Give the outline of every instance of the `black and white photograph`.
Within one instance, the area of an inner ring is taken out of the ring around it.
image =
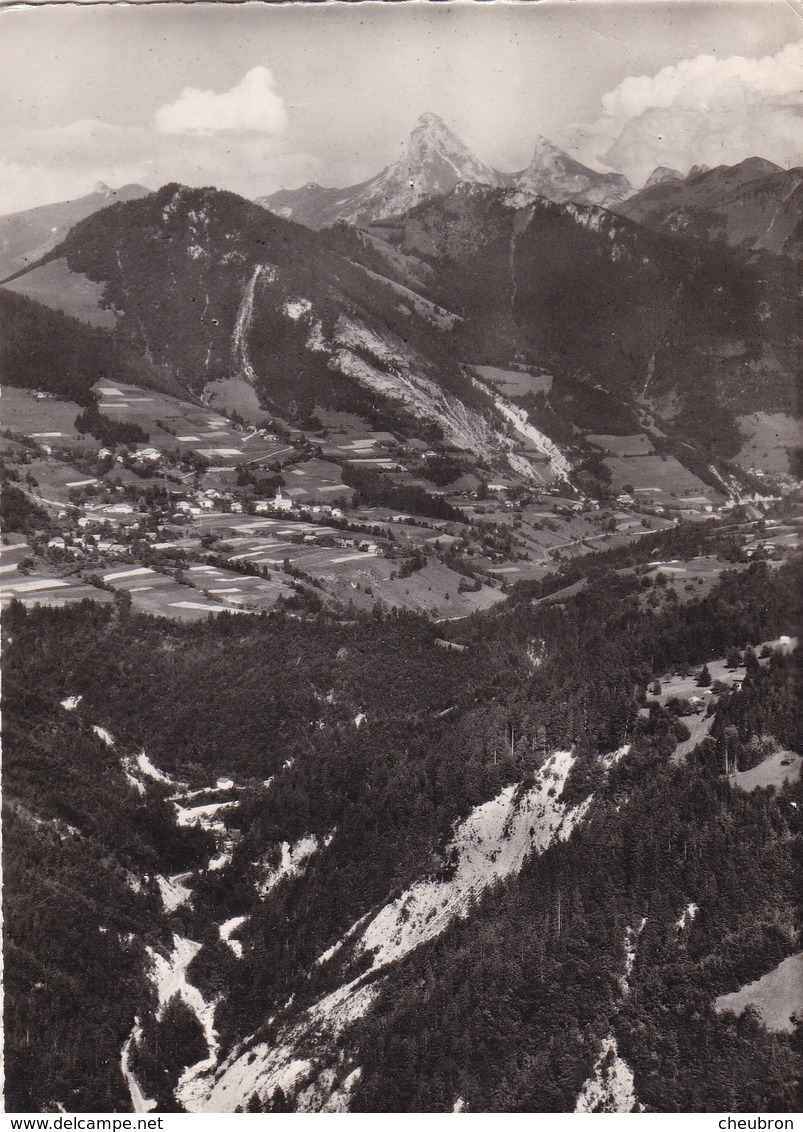
[[[803,1010],[800,874],[803,810],[799,628],[803,507],[800,286],[803,245],[803,8],[790,0],[602,0],[198,3],[50,3],[0,6],[0,597],[2,601],[2,855],[4,1112],[48,1117],[9,1127],[78,1128],[65,1114],[129,1114],[128,1128],[187,1128],[208,1114],[719,1114],[753,1120],[705,1127],[792,1128],[800,1099]]]

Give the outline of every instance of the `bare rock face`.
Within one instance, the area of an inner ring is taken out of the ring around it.
[[[659,166],[654,170],[645,183],[644,187],[647,188],[660,184],[683,179],[683,174],[675,169],[664,166]]]
[[[603,173],[590,169],[561,150],[546,138],[538,136],[532,160],[526,168],[513,176],[512,181],[516,188],[557,202],[570,202],[582,204],[593,204],[609,207],[624,200],[633,193],[633,188],[624,176],[614,173]]]

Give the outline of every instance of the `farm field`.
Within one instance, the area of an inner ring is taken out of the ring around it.
[[[745,545],[748,550],[756,548],[760,546],[766,549],[776,548],[781,549],[794,549],[800,545],[800,532],[794,528],[784,527],[776,530],[770,529],[753,539],[747,541]]]
[[[253,386],[241,378],[230,378],[215,381],[207,384],[204,389],[204,400],[210,408],[221,413],[228,414],[235,412],[244,420],[253,425],[260,425],[265,420],[266,412],[261,407]]]
[[[474,559],[478,567],[497,577],[506,583],[512,583],[520,581],[537,581],[544,577],[551,572],[546,559],[540,559],[535,562],[521,561],[497,563],[487,559]]]
[[[702,688],[697,685],[698,672],[692,672],[687,675],[672,674],[662,677],[659,682],[661,690],[657,695],[648,689],[648,702],[657,702],[665,705],[672,698],[687,700],[695,698],[704,699],[712,694],[709,688]],[[718,681],[730,687],[744,679],[747,669],[742,665],[734,669],[728,668],[724,659],[706,662],[713,681]]]
[[[193,530],[199,534],[207,532],[229,533],[234,536],[242,538],[262,536],[262,542],[266,539],[283,540],[309,535],[341,537],[343,532],[327,525],[303,522],[290,518],[280,518],[220,512],[209,512],[193,518]]]
[[[780,413],[757,412],[736,418],[741,430],[747,437],[735,461],[747,469],[757,469],[771,475],[786,475],[790,472],[789,451],[801,445],[801,424],[788,414]]]
[[[116,591],[128,593],[135,611],[187,620],[192,620],[225,610],[232,612],[244,612],[234,605],[225,601],[222,594],[220,601],[212,600],[191,586],[181,584],[172,578],[149,567],[126,565],[120,565],[116,568],[102,572],[101,576],[105,584]]]
[[[193,405],[154,390],[146,390],[116,381],[99,381],[94,387],[102,411],[113,419],[137,425],[149,434],[151,443],[181,454],[194,451],[214,464],[234,465],[270,459],[293,451],[293,447],[278,439],[270,440],[258,433],[239,430],[228,419],[201,405]],[[157,420],[162,423],[162,427],[155,425]]]
[[[38,605],[57,607],[87,599],[102,603],[113,600],[111,594],[79,580],[53,577],[32,576],[27,578],[11,579],[4,578],[0,584],[0,603],[5,607],[14,597],[27,606]]]
[[[672,560],[665,562],[650,562],[644,576],[653,581],[658,575],[662,575],[666,580],[667,587],[673,589],[681,601],[694,599],[706,596],[726,570],[740,571],[746,568],[746,564],[726,562],[714,556],[699,556],[688,560]]]
[[[676,457],[652,454],[623,457],[607,457],[604,462],[611,472],[613,491],[622,492],[627,485],[635,491],[649,496],[649,502],[665,505],[671,501],[676,507],[683,496],[698,497],[712,503],[722,499],[717,492],[680,464]]]
[[[320,576],[326,590],[343,601],[352,600],[358,608],[371,609],[379,597],[387,605],[433,615],[440,619],[454,619],[487,609],[504,599],[504,593],[484,584],[479,591],[460,593],[459,588],[462,576],[440,563],[429,561],[423,568],[404,578],[398,576],[398,562],[376,556],[364,564],[352,563],[350,572],[345,574],[322,571]]]
[[[646,434],[636,434],[620,436],[604,434],[587,434],[586,438],[589,442],[607,452],[610,456],[624,458],[649,455],[655,452],[652,443]]]
[[[112,600],[112,595],[73,576],[51,576],[38,573],[21,572],[19,568],[21,562],[32,555],[31,546],[23,539],[12,535],[3,537],[9,541],[0,542],[0,606],[5,607],[15,597],[25,605],[39,605],[59,606],[87,599],[103,602]]]
[[[213,600],[223,602],[229,605],[252,609],[267,609],[274,605],[280,597],[291,597],[295,591],[284,581],[276,578],[266,579],[256,575],[247,575],[210,565],[195,564],[189,567],[184,576],[201,592]]]
[[[96,485],[99,481],[96,477],[81,471],[66,463],[55,459],[38,457],[31,460],[26,466],[26,473],[30,474],[36,483],[32,490],[35,497],[45,502],[59,506],[69,503],[71,492]]]
[[[0,414],[4,428],[30,437],[38,442],[54,445],[78,442],[78,433],[73,422],[82,411],[81,407],[74,402],[49,396],[38,399],[33,391],[3,385],[0,400]],[[82,444],[89,450],[97,447],[96,441],[89,441]]]
[[[17,573],[19,564],[23,559],[31,554],[31,548],[27,541],[18,535],[4,535],[0,544],[0,579]]]
[[[288,496],[299,504],[309,500],[332,504],[337,500],[350,505],[355,491],[343,483],[341,466],[333,462],[319,459],[312,459],[301,464],[297,463],[283,467],[282,474],[286,485],[282,490],[283,495]]]
[[[712,694],[709,689],[699,687],[697,683],[699,673],[699,668],[684,675],[678,673],[668,674],[659,678],[660,692],[656,694],[648,689],[648,702],[656,702],[665,705],[669,699],[674,698],[689,700],[695,697],[700,698]],[[725,659],[717,659],[705,662],[713,682],[717,681],[729,687],[737,682],[742,683],[746,674],[746,669],[744,664],[732,669],[728,667]],[[798,645],[798,638],[785,636],[752,646],[757,655],[766,648],[787,655]],[[759,664],[765,664],[768,660],[759,656]]]
[[[387,558],[377,552],[348,547],[323,547],[283,541],[238,540],[229,561],[247,561],[270,570],[281,569],[286,564],[310,577],[330,596],[342,602],[352,602],[360,608],[371,608],[379,598],[388,605],[446,616],[462,616],[474,611],[488,608],[504,597],[498,590],[487,586],[476,592],[460,593],[459,587],[464,578],[440,562],[430,560],[423,568],[406,577],[399,577],[401,561]]]

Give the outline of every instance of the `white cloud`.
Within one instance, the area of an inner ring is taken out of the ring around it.
[[[198,187],[215,185],[251,197],[267,194],[279,188],[292,186],[320,176],[319,160],[305,153],[296,151],[283,140],[254,133],[164,134],[148,127],[124,127],[103,122],[76,122],[65,128],[0,130],[0,215],[55,201],[72,199],[90,192],[99,180],[116,188],[136,181],[154,189],[171,180]]]
[[[220,95],[188,88],[173,103],[160,107],[149,125],[123,126],[99,120],[80,120],[63,127],[0,129],[0,215],[54,201],[72,199],[90,192],[99,180],[116,188],[136,181],[154,189],[171,180],[196,187],[215,185],[251,198],[321,176],[319,159],[293,149],[286,132],[286,115],[283,100],[273,88],[273,79],[267,67],[254,67],[233,89]]]
[[[602,97],[603,114],[592,125],[579,128],[576,151],[592,164],[602,162],[624,173],[637,185],[658,165],[674,166],[685,172],[692,164],[732,164],[751,156],[762,156],[782,165],[800,164],[803,159],[803,93],[800,82],[803,71],[803,40],[786,46],[775,55],[753,60],[738,55],[722,58],[704,54],[664,68],[652,76],[629,77]]]
[[[275,83],[271,71],[263,66],[256,66],[248,71],[232,89],[219,94],[193,87],[184,88],[177,100],[157,109],[154,119],[157,130],[169,134],[231,132],[253,132],[275,136],[284,133],[287,127],[287,116],[283,99],[274,89]]]

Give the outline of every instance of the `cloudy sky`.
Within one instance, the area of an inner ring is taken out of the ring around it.
[[[115,187],[134,180],[154,188],[169,180],[226,187],[251,197],[312,180],[342,186],[371,176],[399,154],[400,146],[421,112],[434,111],[484,160],[508,172],[525,166],[538,133],[597,168],[615,168],[639,185],[656,165],[727,164],[758,153],[783,165],[803,164],[803,27],[799,11],[783,0],[666,0],[646,5],[633,0],[477,4],[465,2],[435,4],[146,4],[43,7],[0,11],[0,214],[85,194],[100,180]]]

